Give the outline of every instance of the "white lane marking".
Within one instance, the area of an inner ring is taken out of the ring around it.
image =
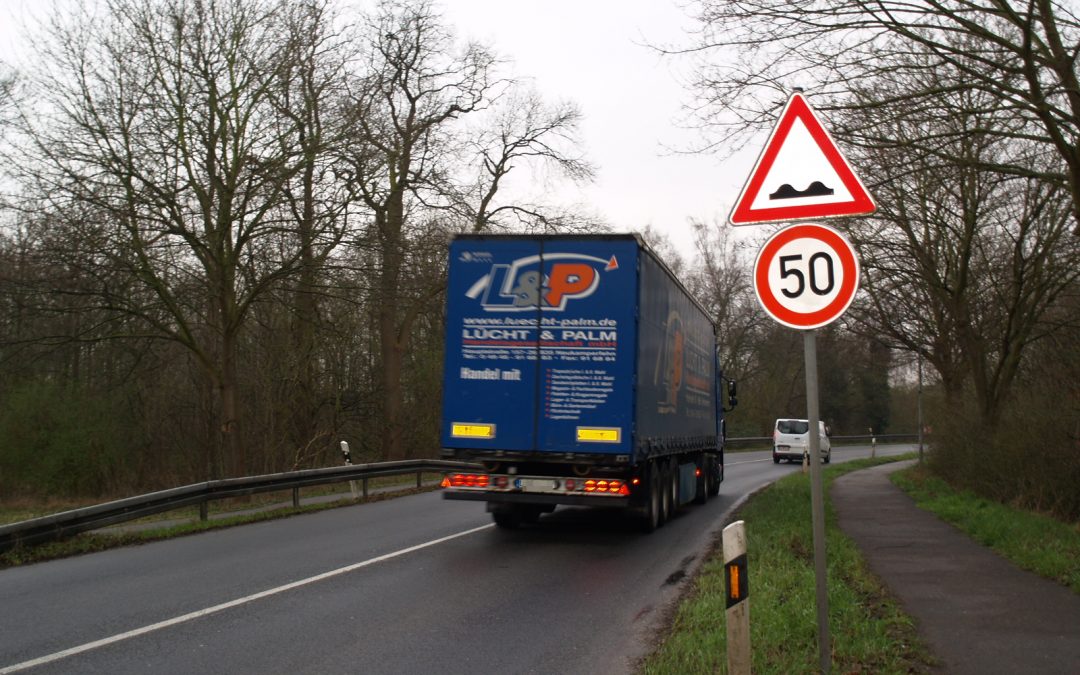
[[[737,462],[725,462],[725,466],[730,466],[740,464],[750,463],[763,462],[770,461],[771,458],[767,458],[756,460],[748,460]]]
[[[381,562],[487,529],[492,528],[494,524],[490,523],[485,525],[406,548],[304,579],[203,609],[192,612],[156,623],[23,662],[0,668],[0,675],[14,673],[75,655],[155,631],[164,628],[173,626],[300,587],[321,581]]]

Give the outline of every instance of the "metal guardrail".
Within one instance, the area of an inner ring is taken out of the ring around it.
[[[476,469],[479,465],[447,460],[403,460],[391,462],[351,465],[211,481],[146,494],[0,526],[0,553],[19,545],[32,545],[193,505],[200,505],[200,517],[206,521],[206,507],[209,502],[226,498],[293,489],[293,506],[299,506],[299,488],[356,480],[365,480],[364,496],[367,497],[366,478],[416,474],[419,488],[422,473],[441,473],[448,470]]]
[[[404,460],[400,461],[342,466],[205,482],[128,498],[0,526],[0,553],[22,544],[37,544],[193,505],[199,505],[201,520],[207,520],[207,504],[215,500],[291,489],[293,493],[293,506],[299,506],[299,488],[349,481],[365,480],[364,497],[367,497],[366,478],[416,474],[419,488],[422,473],[440,473],[448,470],[477,469],[480,465],[446,460]],[[917,434],[885,434],[874,436],[832,436],[832,441],[886,441],[917,440]],[[726,445],[747,446],[771,443],[772,436],[727,438]]]
[[[829,437],[832,442],[850,442],[870,444],[874,440],[880,443],[885,442],[902,442],[906,441],[915,442],[919,439],[917,433],[905,433],[907,434],[853,435],[833,435]],[[773,436],[762,436],[760,437],[749,437],[727,438],[726,445],[732,445],[742,447],[757,445],[771,445]]]

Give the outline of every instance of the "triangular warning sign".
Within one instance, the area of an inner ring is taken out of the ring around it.
[[[801,93],[796,92],[789,99],[729,217],[731,225],[743,225],[868,214],[877,209],[874,201]]]

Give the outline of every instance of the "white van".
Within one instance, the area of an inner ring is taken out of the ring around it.
[[[801,462],[809,447],[809,422],[805,419],[777,419],[774,426],[773,441],[773,463],[778,463],[783,459]],[[819,445],[820,453],[824,463],[829,463],[831,459],[831,445],[828,430],[824,423],[819,421]]]

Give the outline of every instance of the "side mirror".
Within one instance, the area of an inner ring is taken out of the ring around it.
[[[727,385],[728,403],[725,411],[733,410],[737,405],[738,402],[737,397],[737,386],[735,380],[727,380],[728,386]]]

